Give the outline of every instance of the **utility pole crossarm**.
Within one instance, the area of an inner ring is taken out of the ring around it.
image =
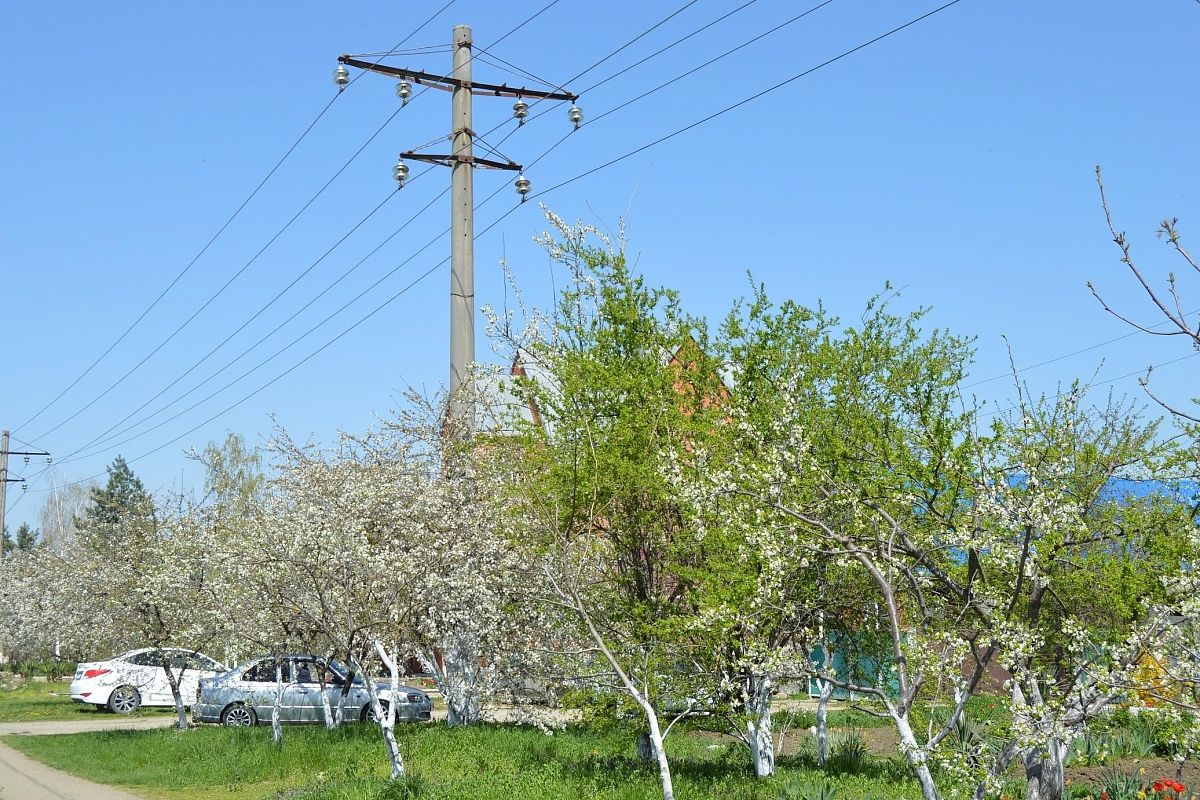
[[[516,171],[522,171],[522,166],[511,161],[505,162],[465,155],[439,154],[427,154],[408,151],[400,153],[401,158],[450,166],[454,162],[470,164],[479,167]]]
[[[450,91],[457,89],[467,89],[477,95],[483,95],[567,101],[574,102],[578,100],[578,95],[562,92],[551,92],[520,87],[510,87],[505,84],[498,85],[464,80],[454,77],[378,64],[353,58],[347,55],[342,55],[336,60],[345,65],[402,79],[412,80],[419,84]]]
[[[572,102],[566,117],[578,131],[584,115],[575,103],[579,96],[559,86],[543,83],[560,91],[549,91],[476,82],[472,76],[472,31],[468,25],[455,25],[451,34],[452,72],[448,75],[387,66],[341,54],[333,78],[340,92],[351,82],[348,66],[397,78],[396,95],[405,106],[413,94],[410,81],[451,93],[450,153],[419,153],[411,150],[402,152],[391,173],[401,188],[410,174],[406,159],[447,166],[451,173],[449,381],[445,431],[454,437],[473,435],[476,425],[475,401],[467,387],[471,365],[475,362],[474,221],[473,172],[477,167],[519,172],[513,186],[524,203],[532,184],[523,173],[523,167],[489,145],[481,142],[494,158],[482,158],[474,156],[473,96],[515,97],[511,112],[519,127],[525,123],[530,107],[527,99]],[[525,72],[534,82],[541,80]]]

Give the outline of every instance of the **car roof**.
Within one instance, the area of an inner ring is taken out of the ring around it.
[[[170,652],[184,652],[199,655],[206,655],[199,651],[186,648],[174,647],[145,647],[127,651],[114,656],[107,660],[113,660],[155,651]]]

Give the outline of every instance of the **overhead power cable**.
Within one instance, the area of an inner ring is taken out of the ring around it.
[[[618,163],[648,149],[671,139],[764,96],[904,30],[957,4],[962,0],[951,0],[946,3],[922,15],[894,28],[815,66],[805,70],[662,137],[558,183],[534,195],[534,198],[541,197]],[[385,301],[334,338],[274,379],[268,384],[260,387],[225,410],[229,410],[255,395],[343,337],[391,303],[418,282],[448,261],[448,257],[432,267],[398,293]],[[483,230],[476,234],[476,238],[485,234],[521,206],[517,205],[511,208]],[[217,417],[213,417],[190,431],[150,452],[155,452],[185,436]],[[422,252],[443,236],[444,232],[416,253]],[[551,147],[557,147],[565,138]],[[371,291],[378,282],[365,291]],[[494,197],[494,192],[484,203]]]
[[[33,422],[54,405],[90,373],[123,341],[181,280],[221,236],[287,160],[334,104],[340,95],[340,90],[325,105],[234,211],[184,267],[134,320],[91,364],[52,399],[13,430],[18,431]],[[457,0],[449,0],[443,6],[397,44],[393,51],[400,47]],[[390,54],[386,52],[379,60]]]
[[[111,434],[112,428],[66,456],[70,458],[95,445],[103,444],[128,433],[152,419],[209,383],[257,348],[296,318],[343,281],[417,219],[450,190],[446,188],[436,195],[402,225],[312,298],[252,344],[191,388],[164,404],[155,411],[130,426]],[[146,433],[174,420],[243,379],[249,372],[244,374],[191,406],[138,435]],[[291,347],[308,334],[306,333],[275,354],[257,365],[251,372],[256,370]],[[112,449],[132,439],[127,439],[117,444],[109,446],[96,452]],[[394,268],[385,278],[395,273]]]
[[[214,301],[290,227],[395,117],[400,112],[398,107],[380,127],[333,176],[259,252],[236,273],[213,295],[156,347],[116,381],[78,410],[40,435],[45,436],[57,430],[77,417],[116,388],[171,341]],[[494,46],[510,36],[557,4],[560,0],[550,2],[515,26],[490,45]],[[451,5],[455,0],[450,0],[398,44],[394,51]],[[359,73],[346,86],[353,84],[363,73]],[[375,63],[390,55],[390,51],[380,56]]]
[[[1034,369],[1064,360],[1138,335],[1142,332],[1135,330],[1128,333],[1061,355],[1024,367],[1013,369],[1008,372],[970,383],[960,387],[964,390],[976,387]],[[1152,329],[1162,327],[1170,323],[1166,321],[1150,327]],[[1194,314],[1200,312],[1199,308],[1188,314]]]
[[[1200,356],[1200,353],[1195,352],[1143,368],[1122,374],[1113,378],[1088,384],[1088,388],[1109,385],[1135,376],[1144,375],[1158,369]],[[1021,404],[1015,404],[1010,406],[981,414],[980,418],[990,418],[1021,409]]]
[[[90,401],[56,425],[43,432],[38,438],[44,438],[73,420],[115,389],[168,344],[216,300],[270,248],[312,205],[395,118],[403,107],[398,107],[334,174],[322,186],[264,245],[191,314],[146,355]]]

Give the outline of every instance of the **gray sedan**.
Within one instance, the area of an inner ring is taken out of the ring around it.
[[[249,726],[271,719],[277,686],[275,657],[262,657],[213,678],[201,679],[199,687],[199,698],[194,707],[195,720],[205,722],[217,722],[229,726]],[[315,723],[324,721],[322,690],[328,699],[332,713],[336,713],[339,696],[347,685],[347,669],[338,662],[327,662],[313,655],[293,655],[280,658],[282,671],[281,720],[286,723]],[[431,702],[429,696],[419,689],[401,685],[395,703],[397,721],[422,721],[431,719]],[[361,675],[356,675],[349,686],[343,706],[342,721],[375,720],[367,689]],[[389,683],[376,682],[377,692],[385,712],[394,699]]]

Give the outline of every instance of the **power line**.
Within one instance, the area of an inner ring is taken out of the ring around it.
[[[94,437],[90,442],[82,447],[75,450],[74,453],[77,453],[93,444],[97,443],[99,441],[104,441],[104,437],[122,424],[140,411],[175,385],[181,380],[193,371],[199,366],[213,354],[222,347],[235,336],[256,318],[268,308],[276,302],[282,295],[284,293],[293,286],[294,286],[297,281],[301,279],[307,274],[331,252],[333,248],[330,248],[324,255],[315,262],[299,276],[280,292],[276,294],[274,298],[265,305],[259,308],[259,310],[247,320],[232,333],[228,336],[219,344],[215,348],[211,349],[208,353],[197,362],[196,362],[179,376],[164,388],[136,409],[114,425],[109,427],[106,431],[102,432],[98,437]],[[501,41],[509,36],[518,30],[526,24],[531,21],[544,12],[555,5],[558,0],[554,0],[556,1],[548,4],[541,9],[537,12],[529,17],[521,23],[511,29],[497,40],[497,42]],[[344,272],[341,278],[340,278],[320,293],[301,309],[302,311],[322,296],[328,291],[335,285],[343,279],[358,266],[366,260],[364,259],[358,262],[355,266],[345,273]],[[223,370],[218,370],[217,373],[213,373],[209,378],[199,384],[187,393],[178,397],[170,403],[163,407],[164,408],[168,407],[189,393],[205,383],[217,374]],[[259,252],[246,266],[248,267],[249,263],[253,263],[253,261],[265,251],[266,247],[269,247],[272,242],[279,237],[288,226],[285,225],[284,229],[277,233],[267,245],[261,250]],[[207,303],[203,306],[190,318],[173,333],[171,337],[168,337],[168,341],[184,327],[197,315],[202,311],[207,304]],[[99,397],[95,398],[92,402],[93,403],[97,401],[106,394],[110,391],[126,377],[134,371],[130,369],[130,373],[128,373],[119,380],[114,384]],[[382,206],[382,202],[379,206],[367,215],[367,217],[351,229],[351,233],[360,226]],[[134,370],[135,370],[143,363],[155,354],[159,349],[167,343],[165,342],[157,348],[144,359],[137,365],[135,365]],[[125,431],[131,430],[135,427],[152,418],[164,409],[159,409],[141,422],[137,423],[129,428]],[[393,113],[379,130],[377,130],[375,135],[377,136],[382,130],[391,120],[398,112],[398,108],[397,111]],[[60,423],[59,427],[72,419],[92,404],[90,403],[82,409],[70,418],[69,418],[62,423]],[[295,221],[295,219],[299,217],[312,201],[303,208],[297,214],[288,224],[289,225]],[[244,268],[232,278],[230,280],[226,285],[226,287],[222,287],[222,291],[239,275],[244,271],[246,267],[242,267]],[[238,360],[250,350],[247,350],[226,365],[227,367]],[[365,148],[374,137],[368,140],[359,151],[355,153],[355,157]],[[340,239],[338,241],[334,246],[335,247],[343,241],[351,234],[348,233]],[[265,339],[261,339],[249,349],[252,350]],[[289,321],[295,318],[296,314],[294,314],[286,320],[284,324]],[[277,326],[272,333],[267,335],[269,336],[271,335],[276,331],[282,326]],[[216,294],[207,302],[211,303],[216,297]],[[402,225],[400,229],[402,230],[409,223],[405,223],[405,225]],[[336,173],[334,177],[330,179],[330,183],[337,177]],[[382,54],[381,58],[391,54],[389,53]],[[371,252],[372,254],[378,250],[381,245]],[[388,237],[388,240],[385,240],[385,243],[392,238],[393,237]],[[328,187],[328,182],[323,189]],[[418,212],[418,215],[424,211],[422,208],[422,212]],[[394,195],[389,195],[389,200],[391,196],[395,196]],[[352,162],[354,157],[352,157],[351,160]],[[313,200],[317,199],[314,196]],[[218,291],[218,295],[221,293]],[[318,191],[318,196],[320,193]],[[47,432],[53,432],[53,428],[52,431]],[[357,79],[357,75],[355,79]],[[387,202],[386,200],[383,202]],[[110,439],[113,437],[109,437]]]
[[[333,176],[321,188],[274,236],[240,269],[221,287],[190,316],[149,353],[123,375],[99,394],[81,408],[53,427],[43,433],[42,436],[49,435],[76,418],[108,394],[122,383],[171,341],[214,301],[241,275],[285,232],[289,229],[294,222],[314,203],[333,182],[382,131],[396,116],[401,108],[397,108],[377,130]],[[515,26],[490,45],[493,46],[507,38],[557,4],[560,0],[553,0]],[[377,65],[386,57],[394,52],[407,41],[439,15],[456,0],[450,0],[436,12],[427,19],[404,39],[391,51],[380,56],[374,63]],[[351,85],[354,81],[361,77],[361,73],[347,83],[347,86]],[[309,127],[309,131],[316,123],[315,119]],[[337,94],[330,102],[330,107],[336,99]],[[215,235],[208,245],[217,239]],[[84,376],[80,376],[75,382],[76,384]],[[176,281],[183,276],[182,272],[176,279]],[[255,316],[265,310],[265,308],[257,312]],[[199,259],[199,253],[192,263]],[[149,309],[141,315],[143,316],[148,313]],[[266,305],[271,305],[274,301],[274,299]],[[259,187],[266,182],[265,178]],[[249,202],[249,197],[244,205]],[[191,263],[187,266],[190,270]],[[275,299],[279,299],[277,294]],[[100,363],[98,358],[96,363]],[[299,139],[296,144],[299,145]],[[293,151],[296,145],[293,145]],[[280,164],[284,161],[281,159]],[[276,169],[280,166],[277,164]],[[166,289],[163,293],[165,296]],[[326,106],[327,111],[329,106]],[[159,302],[156,299],[155,303]],[[129,330],[132,330],[132,325]],[[116,343],[112,346],[115,347]]]
[[[821,63],[794,75],[769,87],[666,135],[568,179],[560,182],[547,189],[537,193],[533,197],[541,197],[624,160],[684,133],[792,83],[800,79],[906,29],[959,3],[961,0],[950,0],[950,1],[928,12]],[[400,292],[385,301],[330,341],[282,374],[287,374],[356,328],[396,299],[418,282],[450,259],[446,258],[426,271],[415,281]],[[513,206],[485,229],[476,234],[475,239],[483,235],[521,206]],[[266,388],[264,385],[230,407],[232,408]],[[434,241],[442,236],[444,232],[418,251],[414,256],[431,246]],[[355,298],[353,302],[378,285],[378,281]],[[303,335],[306,336],[333,316],[332,315]],[[498,193],[499,189],[484,201],[485,204]],[[186,433],[166,444],[170,444],[188,434]],[[564,141],[565,137],[550,148],[556,147]],[[272,384],[284,375],[281,375],[271,381]],[[151,452],[155,452],[168,445],[164,445]],[[336,314],[348,306],[343,306]],[[547,154],[543,153],[539,160]],[[386,278],[397,270],[393,270]]]
[[[76,418],[120,385],[150,359],[159,352],[215,301],[243,274],[292,226],[391,122],[399,113],[402,107],[398,107],[360,147],[290,219],[246,262],[193,312],[157,345],[131,368],[113,382],[98,395],[72,414],[51,428],[43,432],[39,438],[49,435]]]
[[[113,425],[84,445],[80,449],[88,448],[147,407],[194,371],[273,305],[331,254],[356,231],[379,211],[394,197],[396,192],[392,191],[379,203],[297,276],[221,341],[154,395]]]
[[[1125,334],[1055,357],[1024,367],[1011,370],[1005,373],[964,385],[961,389],[969,389],[1002,379],[1011,377],[1015,374],[1024,372],[1073,357],[1129,338],[1141,333],[1135,330]],[[1151,329],[1162,327],[1169,323],[1165,321],[1151,327]],[[1188,314],[1200,313],[1200,308]]]
[[[1108,385],[1139,375],[1143,375],[1154,370],[1200,356],[1200,353],[1191,353],[1179,357],[1127,373],[1108,379],[1088,384],[1089,388]],[[1021,405],[1017,404],[1005,408],[981,414],[980,418],[987,418],[996,416],[1020,409]]]
[[[443,189],[415,214],[362,258],[343,273],[320,292],[270,331],[229,361],[214,371],[190,389],[178,396],[137,422],[107,438],[98,437],[82,447],[67,455],[67,459],[96,444],[101,444],[123,435],[144,424],[183,399],[190,395],[228,369],[262,344],[328,293],[417,219],[449,190]],[[185,410],[168,419],[151,429],[142,432],[139,436],[175,419],[199,405],[245,377],[249,373],[245,373],[239,378]],[[292,346],[307,335],[306,333],[275,354],[276,356]],[[255,371],[275,356],[271,356],[249,372]],[[122,442],[99,451],[111,449],[125,443]],[[383,277],[394,274],[395,269]]]
[[[947,3],[940,7],[874,38],[864,43],[822,63],[776,84],[769,88],[753,95],[729,106],[717,112],[680,129],[675,132],[629,152],[624,155],[598,166],[565,181],[558,183],[550,188],[536,194],[534,197],[540,197],[551,192],[619,162],[633,155],[694,128],[706,122],[743,105],[791,83],[800,78],[838,61],[847,56],[865,48],[866,47],[903,30],[943,10],[960,2],[960,0],[951,0],[951,2]],[[355,302],[366,293],[374,289],[380,282],[388,277],[396,271],[393,270],[352,300],[351,303]],[[561,144],[570,134],[563,137],[548,150],[538,157],[530,166],[545,157],[550,152]],[[315,330],[341,311],[348,307],[349,303],[304,334],[306,336]],[[515,207],[508,212],[486,229],[474,238],[477,238],[511,213],[517,207]],[[418,254],[428,248],[438,238],[445,235],[445,230],[427,244],[416,253]],[[796,17],[798,18],[814,11],[833,0],[826,0],[826,2],[814,7],[808,11]],[[494,193],[486,199],[479,205],[481,206],[487,203],[497,193]],[[623,103],[613,109],[626,107],[628,103]],[[606,116],[613,111],[610,110],[596,119]],[[285,348],[285,350],[300,340],[295,340]],[[232,385],[231,383],[217,391],[222,391]],[[692,71],[690,71],[684,75],[691,74]],[[264,360],[259,366],[266,363]],[[400,266],[409,262],[405,261]],[[237,378],[234,382],[241,379]],[[372,315],[377,312],[373,311]],[[345,333],[339,335],[339,337]]]
[[[196,254],[172,280],[117,338],[77,377],[44,406],[14,429],[18,431],[35,420],[56,403],[89,374],[125,339],[191,269],[233,222],[273,176],[335,103],[340,95],[340,90],[326,104],[261,180]],[[457,0],[449,0],[440,9],[398,43],[395,49],[401,46]]]
[[[161,301],[170,290],[181,280],[233,222],[294,151],[337,100],[339,96],[335,94],[295,141],[222,225],[176,276],[135,319],[86,369],[44,406],[13,430],[20,430],[35,420],[56,403],[89,374],[108,356]]]
[[[835,1],[825,0],[820,3],[763,32],[724,52],[648,90],[626,102],[625,105],[629,105],[645,98],[719,61],[808,16]],[[623,70],[596,84],[597,86],[622,74]],[[593,123],[613,112],[615,108],[610,110],[592,120]]]
[[[952,0],[930,11],[823,62],[794,75],[657,139],[566,180],[536,195],[540,196],[563,187],[669,140],[801,79],[937,14],[961,2],[961,0]]]

